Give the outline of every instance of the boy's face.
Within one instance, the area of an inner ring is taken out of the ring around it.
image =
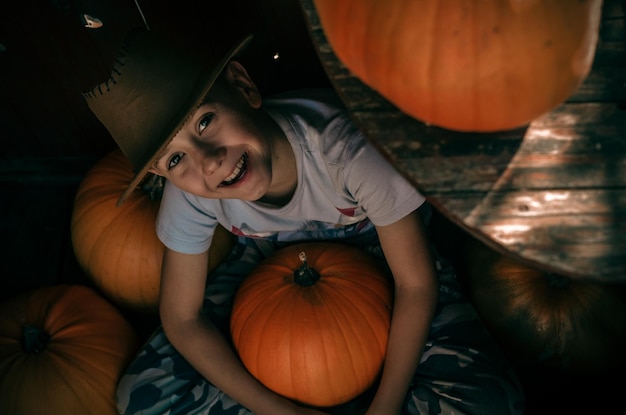
[[[269,190],[272,180],[272,137],[267,115],[262,111],[257,111],[261,104],[260,96],[256,90],[251,93],[247,86],[227,76],[226,82],[218,81],[211,90],[206,101],[190,118],[159,157],[150,171],[164,177],[183,190],[202,197],[221,199],[230,198],[254,201],[259,199]]]

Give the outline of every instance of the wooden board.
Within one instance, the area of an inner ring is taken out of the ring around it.
[[[526,127],[501,133],[479,134],[454,132],[427,125],[404,114],[353,75],[336,57],[326,39],[312,0],[300,0],[314,44],[331,81],[347,106],[354,121],[387,158],[447,217],[493,248],[555,273],[593,280],[626,281],[626,67],[624,11],[620,0],[605,0],[599,41],[593,68],[587,80],[573,96],[553,111],[535,120]]]

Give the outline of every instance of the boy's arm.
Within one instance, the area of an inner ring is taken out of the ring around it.
[[[257,414],[322,414],[321,412],[300,408],[289,401],[270,391],[249,374],[223,336],[212,322],[202,314],[202,308],[207,272],[208,252],[196,255],[182,254],[166,249],[163,262],[160,307],[160,314],[164,330],[171,343],[186,359],[190,364],[215,386],[240,403]]]
[[[367,414],[399,414],[409,386],[419,362],[429,331],[437,301],[438,285],[433,261],[422,218],[417,210],[392,225],[376,227],[383,251],[394,277],[395,297],[387,349],[381,381]]]

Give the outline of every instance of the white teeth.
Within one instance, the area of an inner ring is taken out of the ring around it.
[[[233,171],[230,176],[226,178],[226,179],[222,182],[226,184],[230,184],[236,179],[237,179],[241,172],[246,160],[246,154],[244,154],[239,160]]]

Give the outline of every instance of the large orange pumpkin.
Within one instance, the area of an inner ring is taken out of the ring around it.
[[[484,0],[478,1],[456,0],[314,0],[322,28],[337,57],[359,78],[407,114],[427,123],[454,130],[487,132],[510,129],[523,125],[560,104],[575,91],[590,71],[596,47],[601,14],[602,0]]]
[[[99,289],[111,299],[122,306],[142,312],[156,313],[160,292],[160,281],[161,263],[164,247],[156,235],[155,222],[160,203],[160,191],[156,181],[146,183],[143,188],[136,191],[120,207],[116,207],[117,200],[133,177],[133,172],[129,161],[119,149],[115,149],[100,160],[88,171],[76,194],[71,223],[72,244],[78,263]],[[218,225],[209,253],[209,271],[213,270],[228,254],[234,245],[234,236]]]
[[[626,362],[626,283],[612,284],[588,280],[574,279],[544,270],[498,252],[477,241],[471,240],[467,246],[466,255],[470,298],[484,321],[514,360],[521,364],[537,363],[573,373],[590,373],[607,370]]]
[[[271,390],[298,402],[320,407],[326,407],[341,404],[357,396],[373,384],[381,369],[386,349],[392,303],[392,290],[389,282],[372,258],[355,248],[334,243],[310,242],[283,248],[260,264],[243,283],[236,294],[231,319],[231,334],[236,349],[243,363],[250,373]]]
[[[115,392],[118,379],[138,349],[138,338],[133,328],[114,306],[90,288],[78,285],[60,285],[39,289],[18,295],[0,305],[0,413],[8,415],[68,415],[72,414],[97,415],[117,414],[115,406]]]

